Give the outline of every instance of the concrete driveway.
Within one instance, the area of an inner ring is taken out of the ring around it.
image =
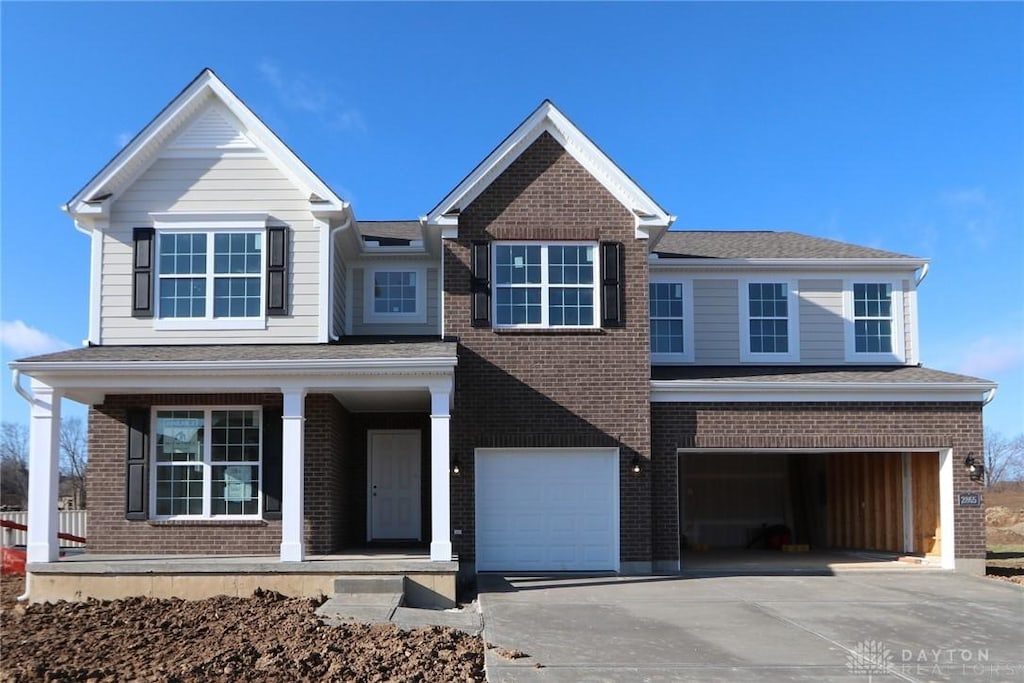
[[[1024,589],[1011,583],[941,572],[853,572],[831,576],[642,577],[510,577],[479,575],[479,598],[487,643],[486,664],[489,681],[658,681],[1024,681]],[[512,659],[515,649],[528,656]]]

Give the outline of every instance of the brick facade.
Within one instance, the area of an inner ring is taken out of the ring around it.
[[[622,562],[650,562],[650,477],[633,475],[628,468],[633,456],[650,457],[647,280],[647,241],[635,238],[634,217],[548,134],[544,133],[460,214],[457,240],[444,240],[445,334],[457,337],[460,343],[451,431],[451,454],[462,462],[463,472],[452,481],[452,519],[456,552],[464,562],[474,559],[474,450],[481,447],[620,447],[620,549]],[[625,328],[575,331],[499,330],[472,327],[470,301],[470,249],[474,240],[611,240],[625,244]]]
[[[889,449],[895,451],[933,451],[953,449],[954,493],[983,493],[983,484],[970,481],[962,462],[968,453],[983,453],[982,410],[978,403],[860,403],[822,402],[818,403],[653,403],[651,407],[653,472],[655,481],[653,497],[653,542],[655,559],[671,561],[679,559],[678,448],[795,449]],[[956,558],[979,559],[985,556],[984,507],[962,507],[956,506],[954,527]]]
[[[259,405],[266,407],[280,407],[280,394],[178,394],[174,395],[109,395],[103,404],[89,408],[89,442],[88,489],[90,494],[88,544],[89,552],[129,554],[139,553],[260,554],[276,555],[279,551],[281,534],[280,520],[219,521],[215,520],[179,521],[128,521],[125,517],[126,448],[128,433],[126,417],[130,408],[157,406]],[[351,416],[331,395],[311,394],[305,400],[305,539],[308,552],[315,554],[335,551],[358,536],[354,529],[365,528],[365,513],[358,515],[345,505],[351,491],[361,491],[365,502],[365,448],[359,451]],[[363,462],[363,475],[353,462]]]

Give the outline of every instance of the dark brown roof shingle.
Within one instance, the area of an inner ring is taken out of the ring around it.
[[[657,245],[655,251],[660,257],[675,258],[741,259],[775,258],[796,259],[833,259],[858,258],[903,259],[916,257],[792,232],[758,231],[714,231],[674,230],[666,233]]]
[[[243,344],[199,345],[107,346],[86,347],[20,359],[17,363],[88,362],[141,362],[162,361],[179,362],[260,361],[393,359],[408,358],[456,358],[457,343],[430,339],[363,340],[353,343],[325,344]]]

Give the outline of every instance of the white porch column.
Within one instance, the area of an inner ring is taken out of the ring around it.
[[[431,388],[431,533],[430,556],[431,561],[448,561],[452,560],[450,489],[450,442],[449,438],[450,426],[450,387],[446,387],[443,391]]]
[[[283,401],[282,428],[282,534],[280,552],[280,561],[304,561],[304,400],[306,391],[305,387],[282,387]]]
[[[27,562],[56,562],[59,558],[58,528],[59,524],[58,502],[59,480],[59,448],[61,393],[52,387],[36,380],[32,380],[32,389],[35,399],[31,404],[30,417]]]

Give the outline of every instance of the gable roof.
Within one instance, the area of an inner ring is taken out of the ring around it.
[[[105,216],[116,197],[148,168],[164,148],[171,146],[186,148],[204,139],[225,148],[245,146],[259,149],[269,156],[295,185],[309,195],[311,206],[316,211],[342,211],[349,205],[332,190],[257,116],[223,83],[211,69],[206,68],[194,79],[62,207],[82,228],[91,229],[91,219]],[[245,128],[241,134],[231,135],[231,116]]]
[[[468,206],[544,132],[548,133],[628,210],[634,215],[638,237],[648,238],[653,230],[656,234],[668,229],[676,217],[668,213],[617,165],[549,100],[544,100],[539,106],[423,218],[430,225],[457,226],[457,214]]]
[[[746,260],[769,259],[890,259],[925,263],[926,259],[793,232],[757,231],[686,231],[669,231],[664,234],[654,250],[659,257],[665,259],[699,259]]]

